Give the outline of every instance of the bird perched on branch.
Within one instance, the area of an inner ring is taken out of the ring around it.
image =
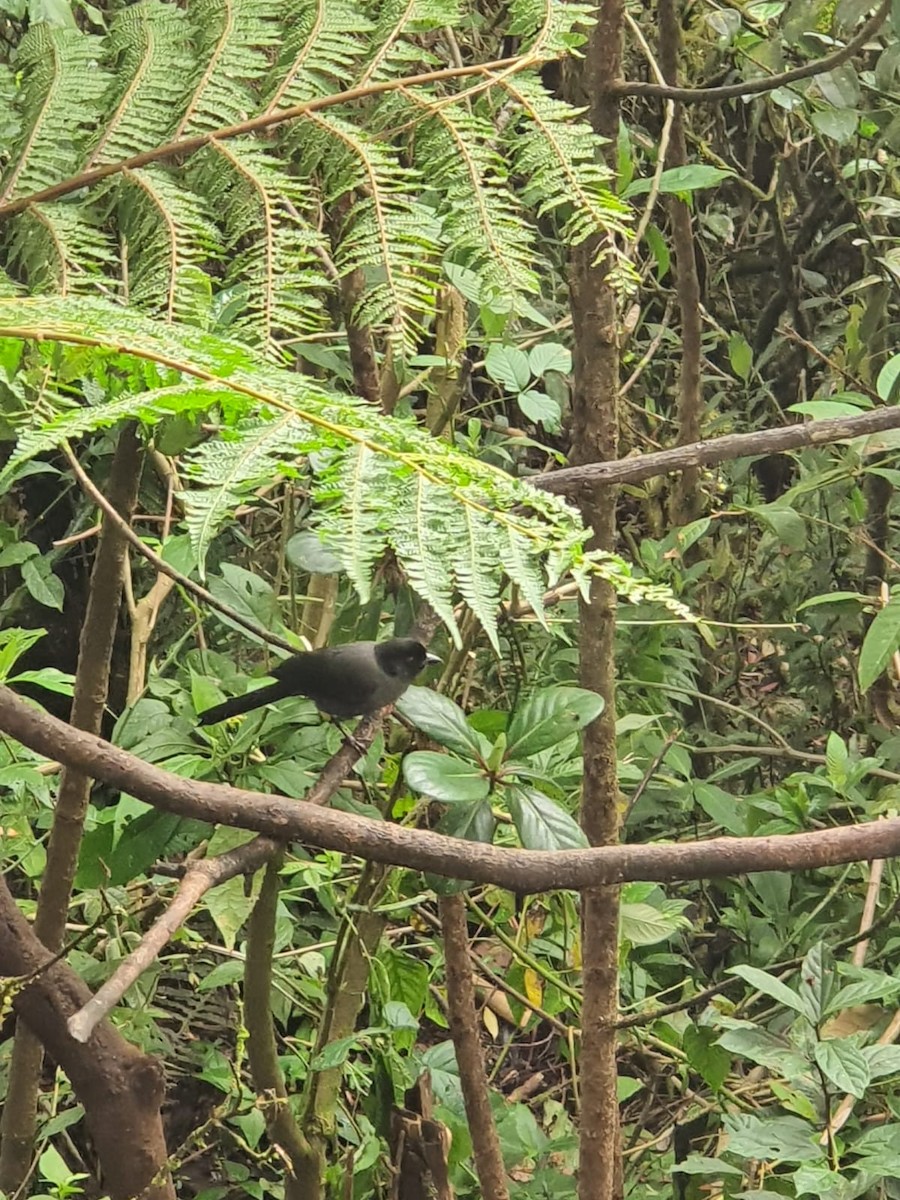
[[[414,638],[395,638],[381,642],[361,641],[298,654],[278,664],[271,672],[276,682],[224,702],[200,713],[198,718],[200,725],[209,725],[290,696],[308,696],[321,711],[338,718],[368,715],[396,701],[428,663],[441,661]]]

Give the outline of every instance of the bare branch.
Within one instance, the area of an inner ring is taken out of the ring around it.
[[[370,860],[505,887],[520,895],[555,889],[580,889],[604,884],[638,880],[666,881],[722,877],[763,870],[798,871],[900,854],[900,818],[798,834],[755,838],[718,838],[679,845],[628,845],[559,852],[543,852],[503,849],[397,825],[279,797],[175,776],[95,736],[79,731],[23,701],[10,688],[0,687],[0,728],[36,752],[77,768],[162,810],[197,819],[246,828],[281,840],[296,839]]]

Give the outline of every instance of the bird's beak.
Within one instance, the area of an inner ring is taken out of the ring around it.
[[[430,652],[426,652],[426,664],[434,664],[439,663],[442,661],[440,657]]]

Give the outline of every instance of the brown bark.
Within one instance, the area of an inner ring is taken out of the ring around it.
[[[461,894],[440,897],[439,912],[443,932],[449,1023],[458,1066],[468,1126],[472,1142],[474,1162],[483,1200],[508,1200],[508,1187],[498,1136],[491,1109],[483,1051],[479,1035],[474,985],[470,963],[465,902]]]
[[[91,735],[83,733],[20,700],[10,688],[0,687],[0,728],[34,751],[77,768],[164,811],[215,823],[237,826],[284,840],[297,840],[371,860],[507,888],[519,895],[557,889],[581,889],[634,880],[673,881],[683,879],[718,878],[765,870],[800,871],[854,861],[900,856],[900,817],[797,834],[760,837],[724,837],[680,844],[605,846],[585,850],[535,851],[505,849],[350,814],[270,794],[258,793],[173,775]],[[346,763],[359,752],[350,746],[337,757]]]
[[[673,194],[668,201],[673,238],[675,283],[681,323],[681,357],[677,411],[679,444],[687,445],[700,439],[702,408],[701,383],[701,298],[690,206],[684,198]],[[665,79],[671,85],[677,84],[681,34],[677,0],[659,0],[658,9],[659,18],[660,64]],[[672,495],[672,523],[680,525],[692,521],[699,511],[699,473],[696,467],[687,467],[677,482]],[[683,107],[676,102],[665,166],[672,168],[686,165],[688,161]]]
[[[72,726],[95,734],[99,733],[107,697],[112,649],[120,608],[127,544],[114,523],[104,519],[91,576],[89,597],[82,631],[71,715]],[[35,936],[47,948],[56,952],[62,942],[92,781],[88,775],[64,766],[62,773],[34,926]],[[42,1057],[42,1048],[29,1029],[22,1027],[15,1038],[6,1100],[0,1125],[0,1188],[11,1193],[20,1187],[28,1171],[33,1148]],[[129,520],[137,498],[143,452],[134,422],[123,426],[113,460],[109,484],[111,503],[124,520]]]
[[[113,1200],[174,1200],[174,1190],[166,1166],[167,1160],[160,1113],[165,1084],[160,1064],[128,1044],[108,1021],[100,1022],[85,1045],[74,1040],[67,1031],[67,1019],[91,999],[89,990],[64,962],[54,962],[14,903],[4,880],[0,879],[0,972],[6,976],[29,976],[29,981],[13,1002],[21,1024],[25,1023],[54,1060],[67,1075],[80,1102],[102,1166],[104,1187]]]
[[[618,888],[593,886],[582,893],[583,1004],[580,1067],[581,1096],[578,1200],[615,1200],[623,1194],[616,1066],[618,999]],[[618,450],[619,347],[617,299],[607,274],[608,257],[595,264],[596,245],[587,245],[574,254],[570,282],[574,334],[573,463],[616,459]],[[617,597],[609,583],[593,580],[588,602],[580,605],[579,641],[581,685],[598,692],[605,701],[603,714],[584,731],[581,823],[592,846],[614,845],[618,838],[614,650]],[[624,0],[604,0],[584,58],[581,82],[594,129],[614,146],[619,122],[618,108],[609,91],[621,73]],[[611,486],[598,484],[582,492],[579,501],[584,523],[593,529],[593,547],[609,550],[616,548],[616,492]]]

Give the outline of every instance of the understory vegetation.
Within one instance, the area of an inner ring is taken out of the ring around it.
[[[0,1047],[0,1191],[15,1196],[498,1200],[900,1196],[900,890],[893,859],[848,851],[841,828],[895,820],[900,806],[898,515],[900,9],[888,0],[607,3],[352,0],[0,1],[0,681],[28,704],[175,776],[167,785],[46,722],[32,725],[0,695],[0,954],[5,1035]],[[256,685],[287,652],[410,634],[441,657],[382,722],[365,717],[353,740],[300,696],[206,728],[197,714]],[[675,849],[720,837],[748,840],[738,867],[685,868]],[[139,966],[77,1040],[68,1023],[132,956]],[[276,835],[285,810],[239,793],[263,793],[322,811],[289,843]],[[491,866],[521,850],[556,853],[536,889],[523,856],[520,888]],[[601,842],[620,846],[584,874],[573,885],[564,864]],[[804,860],[770,836],[817,833]]]

